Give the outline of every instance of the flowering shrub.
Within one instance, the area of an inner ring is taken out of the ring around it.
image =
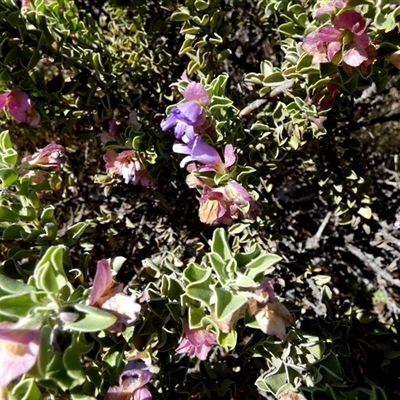
[[[279,399],[393,399],[399,391],[390,376],[399,367],[397,292],[388,288],[400,286],[392,259],[385,271],[381,259],[391,252],[387,244],[396,242],[380,220],[373,200],[381,196],[394,207],[396,198],[374,187],[382,183],[399,186],[389,179],[373,180],[369,166],[382,171],[375,157],[386,153],[375,128],[390,119],[397,103],[382,111],[375,105],[384,94],[395,92],[400,59],[400,7],[390,2],[338,0],[321,1],[263,0],[242,3],[220,0],[128,2],[117,0],[90,2],[78,0],[1,1],[0,6],[0,254],[0,397],[14,399],[259,399],[270,396]],[[373,243],[375,247],[365,256],[354,243]],[[385,229],[380,237],[371,237],[378,224]],[[328,260],[324,247],[332,248],[335,256]],[[376,274],[362,278],[368,267]],[[321,239],[328,224],[329,232]]]

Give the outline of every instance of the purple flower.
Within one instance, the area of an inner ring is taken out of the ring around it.
[[[7,93],[0,94],[0,109],[1,111],[4,107],[14,120],[18,123],[26,122],[32,126],[37,126],[40,120],[40,115],[33,109],[30,98],[26,92],[17,89],[13,89]]]
[[[123,331],[126,327],[131,326],[137,321],[141,308],[134,298],[123,293],[122,294],[123,284],[115,284],[113,281],[112,271],[109,263],[106,259],[102,259],[97,264],[97,268],[93,283],[92,290],[88,301],[88,305],[100,308],[117,316],[118,318],[117,322],[107,329],[113,332],[118,332]]]
[[[233,165],[236,159],[234,154],[233,147],[231,144],[226,145],[225,150],[225,164],[222,160],[219,154],[214,147],[204,142],[201,136],[197,136],[192,142],[186,143],[177,143],[173,145],[173,152],[180,154],[187,154],[186,158],[183,158],[180,164],[182,168],[190,162],[195,161],[203,165],[198,171],[217,171],[221,172],[232,165]]]
[[[114,386],[109,388],[104,400],[151,400],[152,396],[151,393],[145,385],[150,381],[153,375],[147,368],[143,362],[134,360],[136,361],[131,361],[127,364],[119,378],[119,386]]]
[[[206,360],[208,354],[211,349],[216,343],[216,335],[204,329],[190,329],[188,324],[184,324],[184,330],[185,336],[176,350],[176,353],[181,354],[185,354],[185,353],[189,356],[195,355],[201,360]]]
[[[311,33],[305,37],[302,46],[304,51],[313,56],[312,64],[319,63],[333,62],[338,65],[339,61],[336,56],[341,51],[343,51],[343,62],[352,67],[357,67],[370,58],[366,50],[372,43],[368,35],[364,33],[366,29],[366,22],[359,13],[353,10],[348,10],[337,16],[333,21],[333,26],[327,26]],[[347,48],[347,50],[342,49]]]
[[[253,198],[244,187],[235,181],[230,181],[226,186],[217,188],[212,188],[206,185],[204,185],[200,201],[199,215],[201,222],[208,224],[218,224],[223,223],[229,225],[235,219],[241,218],[246,219],[255,220],[257,215],[261,210]]]
[[[203,125],[205,121],[205,112],[204,108],[209,104],[210,100],[208,95],[203,85],[195,82],[190,82],[184,91],[184,97],[187,102],[178,104],[176,108],[173,108],[167,118],[161,122],[161,127],[163,131],[165,131],[173,127],[175,127],[174,133],[176,138],[188,143],[194,140],[195,136],[195,129]]]
[[[38,328],[32,328],[28,329],[20,323],[0,322],[0,387],[6,387],[14,380],[30,370],[36,362],[38,356],[39,350],[40,333]]]
[[[122,176],[126,183],[132,182],[135,185],[139,183],[145,187],[149,186],[151,182],[147,171],[144,165],[138,160],[135,150],[125,150],[118,154],[113,150],[108,150],[103,156],[103,160],[106,162],[105,166],[111,173],[115,173]]]
[[[60,170],[60,165],[66,162],[65,150],[64,147],[55,143],[51,143],[44,148],[30,156],[26,157],[21,160],[23,164],[25,162],[33,166],[47,167],[51,167],[57,170]]]

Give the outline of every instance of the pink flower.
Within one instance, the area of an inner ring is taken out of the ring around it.
[[[144,166],[137,157],[135,150],[125,150],[118,154],[113,150],[109,150],[102,156],[105,162],[105,166],[111,173],[115,173],[122,176],[126,183],[132,182],[135,185],[139,183],[145,187],[150,185],[150,178],[147,171]]]
[[[230,181],[226,186],[217,188],[212,188],[206,185],[204,185],[201,197],[199,198],[200,203],[199,214],[201,222],[208,224],[218,224],[223,223],[229,225],[235,219],[241,218],[246,219],[255,220],[257,215],[261,210],[253,198],[244,187],[235,181]]]
[[[216,335],[204,329],[190,329],[188,324],[184,324],[184,330],[185,336],[176,350],[176,353],[181,354],[185,354],[185,353],[189,356],[195,355],[201,360],[206,360],[208,354],[211,349],[216,343]]]
[[[35,328],[28,329],[20,323],[0,322],[0,387],[5,387],[10,384],[13,380],[19,377],[30,370],[34,365],[38,356],[40,336],[39,329]]]
[[[290,326],[293,322],[293,318],[290,313],[283,304],[278,301],[272,303],[268,303],[261,308],[255,312],[255,317],[258,323],[261,330],[266,334],[276,336],[282,340],[285,340],[286,336],[286,328]]]
[[[55,143],[51,143],[44,148],[30,156],[26,157],[22,159],[22,163],[26,162],[27,163],[33,166],[47,167],[51,167],[57,170],[60,170],[60,165],[66,162],[65,151],[64,147]]]
[[[337,54],[343,50],[343,62],[352,67],[357,67],[369,59],[367,49],[372,43],[368,35],[364,33],[366,29],[366,22],[359,13],[353,10],[348,10],[337,16],[333,21],[333,26],[327,26],[311,33],[305,37],[302,46],[304,51],[313,56],[312,64],[321,63],[332,62],[336,64],[340,63],[341,59],[337,59]]]
[[[23,91],[15,89],[13,89],[7,93],[0,94],[0,110],[5,108],[14,120],[18,123],[26,122],[32,126],[37,126],[40,120],[40,116],[32,107],[31,101],[27,93]]]
[[[97,264],[97,268],[93,283],[93,287],[88,300],[88,305],[100,308],[117,316],[118,320],[115,324],[108,328],[108,330],[115,332],[123,331],[126,327],[131,326],[137,321],[141,310],[141,306],[136,301],[133,297],[122,293],[123,288],[123,284],[114,284],[112,272],[109,262],[105,259],[101,259]]]
[[[152,397],[151,393],[145,385],[150,381],[154,374],[149,371],[144,363],[140,361],[132,361],[127,364],[119,378],[119,386],[114,386],[109,388],[104,400],[151,400]]]
[[[336,12],[336,9],[339,9],[345,7],[348,0],[330,0],[327,4],[318,8],[314,14],[316,16],[318,16],[325,13],[332,13]]]

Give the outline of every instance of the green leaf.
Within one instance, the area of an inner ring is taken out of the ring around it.
[[[187,21],[191,19],[190,13],[188,11],[186,12],[179,11],[174,13],[171,16],[171,21],[176,22],[182,22]]]
[[[81,314],[79,319],[73,322],[65,323],[65,328],[70,329],[74,331],[89,332],[95,332],[106,329],[113,325],[118,319],[115,315],[97,308],[81,304],[76,304],[75,308],[82,313]]]
[[[197,282],[187,285],[186,290],[187,295],[191,298],[202,302],[209,306],[210,300],[213,294],[211,288],[214,283],[212,279],[209,276],[207,279],[200,282]],[[211,274],[211,270],[210,271]]]
[[[253,260],[257,258],[258,256],[264,252],[259,244],[256,244],[250,248],[248,252],[244,253],[238,253],[234,256],[237,262],[238,266],[239,269],[244,267]]]
[[[211,274],[211,269],[195,263],[191,263],[184,271],[183,274],[184,278],[190,283],[191,282],[200,282],[208,278]]]
[[[2,239],[5,240],[12,240],[21,239],[21,231],[23,231],[24,230],[22,226],[17,224],[12,224],[5,229],[2,235]]]
[[[0,149],[3,150],[12,149],[12,143],[10,138],[9,131],[4,131],[0,133]]]
[[[229,277],[226,270],[226,263],[221,257],[218,253],[209,253],[208,256],[211,265],[221,281],[225,282]]]
[[[1,273],[0,274],[0,289],[8,293],[12,294],[29,293],[34,291],[34,288],[30,286],[9,277]]]
[[[80,222],[68,228],[67,232],[69,240],[69,245],[71,245],[75,244],[85,231],[89,225],[84,222]]]
[[[28,64],[27,69],[30,70],[36,66],[40,60],[41,58],[41,53],[37,50],[35,50],[32,55],[30,59]]]
[[[217,336],[217,340],[218,344],[226,350],[228,351],[234,348],[235,348],[237,340],[237,333],[235,329],[233,329],[228,333],[224,333],[220,331]]]
[[[85,380],[85,376],[83,372],[82,367],[81,357],[77,343],[77,338],[74,334],[72,344],[64,351],[63,356],[63,363],[68,374],[74,380],[76,385],[82,384]]]
[[[206,315],[203,307],[195,307],[194,305],[190,305],[189,310],[189,324],[191,329],[194,329],[203,327],[203,319],[206,318]]]
[[[209,1],[200,0],[196,0],[194,3],[195,6],[197,10],[201,11],[205,10],[210,6]]]
[[[36,281],[38,287],[48,292],[58,294],[62,288],[66,286],[68,282],[64,271],[63,264],[64,246],[61,245],[49,247],[37,265],[34,274]]]
[[[224,229],[222,228],[218,228],[214,231],[212,240],[211,247],[212,252],[219,254],[220,257],[226,262],[233,257],[228,241],[226,233]]]
[[[7,149],[5,153],[4,154],[0,154],[1,160],[2,163],[7,164],[10,166],[14,166],[16,163],[18,158],[18,154],[15,150],[11,149]]]
[[[11,394],[15,399],[22,400],[38,400],[42,399],[42,395],[35,382],[35,380],[30,378],[31,379],[26,379],[18,383],[13,389],[11,393]]]
[[[0,221],[6,221],[15,222],[19,221],[19,215],[15,213],[8,208],[4,206],[0,206]]]
[[[279,362],[280,366],[271,370],[267,373],[266,373],[259,377],[255,383],[257,387],[264,391],[268,391],[272,393],[276,396],[280,389],[287,384],[287,378],[283,362],[280,359]]]
[[[371,219],[372,215],[372,211],[370,207],[368,206],[363,206],[365,207],[360,207],[359,211],[358,209],[358,214],[359,214],[366,219]]]
[[[54,222],[54,207],[52,206],[46,206],[43,210],[40,216],[40,220],[42,224],[48,223],[50,222]]]
[[[246,265],[247,271],[248,271],[247,275],[251,278],[255,279],[258,275],[262,273],[264,275],[272,272],[276,268],[271,267],[282,259],[280,256],[273,254],[268,254],[264,253]]]
[[[23,293],[21,294],[13,294],[1,297],[0,300],[0,314],[7,316],[16,317],[24,317],[28,315],[36,306],[40,305],[34,297],[33,293]]]
[[[16,171],[11,168],[2,168],[4,169],[0,169],[0,176],[1,182],[3,186],[9,186],[13,184],[18,178],[18,175]]]
[[[281,72],[275,72],[267,76],[263,79],[263,85],[270,87],[273,87],[283,85],[286,80],[286,79],[282,74]]]
[[[216,317],[218,320],[222,320],[230,316],[248,302],[247,297],[235,294],[229,291],[221,289],[214,288],[214,292],[216,296]]]

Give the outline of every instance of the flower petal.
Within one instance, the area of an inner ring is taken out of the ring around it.
[[[365,50],[360,48],[353,48],[349,50],[344,54],[343,60],[346,64],[353,67],[357,67],[361,65],[362,63],[368,59],[368,56]]]
[[[342,28],[350,30],[357,35],[364,33],[366,26],[366,21],[362,18],[361,14],[356,11],[352,10],[347,10],[336,17],[333,21],[334,26],[338,28]]]
[[[221,157],[214,147],[202,141],[201,136],[198,136],[195,140],[193,146],[191,155],[193,159],[203,164],[208,165],[215,165],[217,168],[222,162]]]
[[[209,96],[203,85],[199,83],[194,82],[190,82],[186,88],[185,89],[183,94],[186,100],[191,101],[196,101],[200,102],[203,106],[207,106],[209,104],[210,100]]]
[[[113,285],[112,272],[109,262],[105,259],[103,259],[99,261],[98,260],[96,273],[93,281],[93,285],[92,290],[89,297],[88,305],[92,306],[101,298],[104,293],[109,288]]]

